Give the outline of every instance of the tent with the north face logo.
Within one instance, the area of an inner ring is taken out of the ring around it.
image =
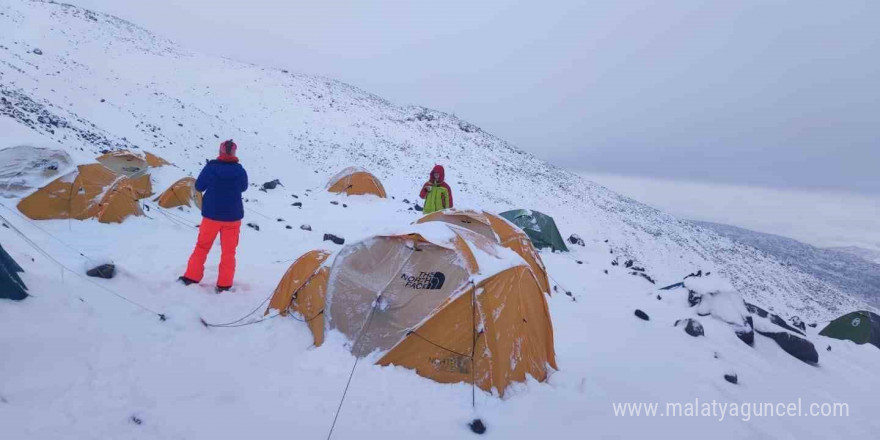
[[[310,324],[316,345],[322,344],[325,331],[338,331],[349,340],[352,353],[359,358],[376,352],[379,365],[396,365],[412,369],[422,376],[444,383],[467,382],[488,391],[495,390],[501,395],[512,382],[523,382],[528,375],[541,382],[546,379],[551,368],[556,369],[552,324],[545,295],[530,265],[516,253],[473,231],[443,222],[428,222],[395,234],[376,236],[345,247],[332,259],[324,251],[312,251],[294,262],[279,284],[266,313],[290,314]]]

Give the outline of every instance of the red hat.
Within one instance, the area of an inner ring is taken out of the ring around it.
[[[236,156],[237,145],[231,139],[225,141],[220,144],[219,155],[222,159],[224,157],[235,158]]]

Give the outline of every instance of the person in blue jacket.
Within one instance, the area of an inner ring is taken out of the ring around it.
[[[200,282],[204,275],[204,264],[216,238],[220,235],[221,251],[221,258],[216,288],[217,292],[227,291],[232,287],[235,273],[235,255],[240,233],[241,221],[244,216],[242,197],[248,186],[248,177],[246,171],[239,162],[236,154],[237,146],[231,139],[221,143],[219,157],[207,163],[200,173],[195,184],[196,190],[203,193],[202,206],[202,220],[195,249],[189,259],[186,272],[178,279],[186,285]]]

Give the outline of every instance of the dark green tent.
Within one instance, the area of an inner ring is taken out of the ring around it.
[[[866,311],[855,311],[840,317],[834,320],[825,327],[819,334],[825,336],[838,339],[850,340],[858,344],[871,343],[880,349],[880,315]]]
[[[500,213],[502,217],[513,223],[525,231],[530,238],[534,246],[539,249],[548,247],[555,251],[568,251],[564,241],[560,234],[553,218],[547,215],[537,211],[524,209],[518,209]]]
[[[15,300],[21,300],[28,296],[26,292],[27,288],[24,283],[18,275],[19,272],[23,272],[23,270],[6,252],[0,244],[0,298],[5,298]]]

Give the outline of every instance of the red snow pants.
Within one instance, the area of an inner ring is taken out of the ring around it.
[[[226,222],[203,218],[199,230],[198,239],[194,250],[189,259],[185,277],[200,283],[204,275],[204,265],[217,235],[220,234],[221,256],[217,286],[230,288],[233,284],[236,263],[235,258],[236,250],[239,240],[241,221]]]

